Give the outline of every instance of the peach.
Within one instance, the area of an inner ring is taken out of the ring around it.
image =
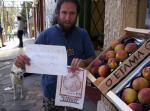
[[[95,82],[96,85],[98,85],[106,78],[104,77],[98,77]]]
[[[117,60],[114,58],[109,58],[108,61],[108,66],[112,69],[116,69],[118,66]]]
[[[116,46],[117,45],[121,43],[117,40],[113,40],[111,43],[111,47],[113,50]]]
[[[142,71],[142,74],[144,78],[150,81],[150,66],[145,67]]]
[[[107,59],[112,58],[116,57],[115,56],[115,52],[116,51],[110,50],[106,52],[106,57]]]
[[[98,70],[98,74],[103,77],[105,77],[109,74],[110,70],[108,66],[106,65],[103,65],[99,66]]]
[[[137,94],[136,90],[135,90],[131,88],[125,88],[122,93],[122,99],[125,103],[129,104],[136,101],[137,99]]]
[[[102,62],[102,63],[106,63],[104,62],[107,61],[106,54],[102,54],[99,58]]]
[[[98,71],[98,67],[97,66],[93,66],[92,68],[91,66],[90,72],[94,75],[96,75]]]
[[[138,99],[140,103],[145,104],[150,104],[150,88],[143,88],[143,89],[139,91],[138,95]]]
[[[149,87],[149,83],[147,79],[146,81],[146,79],[142,77],[137,77],[139,78],[134,79],[132,83],[132,87],[136,90],[138,91],[144,88],[145,88]]]
[[[134,43],[128,43],[125,47],[125,51],[129,53],[132,53],[137,50],[137,45]]]
[[[130,103],[128,106],[134,111],[144,111],[144,106],[142,104],[138,103]]]
[[[127,52],[123,50],[119,50],[121,51],[117,51],[116,54],[116,59],[120,61],[121,61],[125,60],[128,56]]]
[[[119,44],[117,45],[116,45],[114,50],[117,52],[117,51],[124,50],[125,49],[125,45],[123,44]]]
[[[92,66],[98,66],[102,64],[102,61],[100,59],[96,59],[93,63]]]
[[[98,58],[101,60],[106,58],[106,56],[107,55],[103,54]]]

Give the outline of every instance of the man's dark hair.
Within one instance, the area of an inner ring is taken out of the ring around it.
[[[63,3],[68,2],[74,3],[76,6],[77,13],[78,15],[80,11],[80,7],[79,0],[58,0],[57,5],[55,9],[55,13],[53,17],[52,24],[52,25],[57,24],[57,17],[60,11],[60,9]]]
[[[80,5],[78,0],[58,0],[57,5],[55,11],[57,15],[60,11],[61,5],[66,2],[70,2],[75,4],[77,9],[77,13],[79,14],[80,9]]]

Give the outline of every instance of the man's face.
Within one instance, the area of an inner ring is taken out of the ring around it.
[[[69,31],[71,28],[75,26],[77,19],[77,8],[75,4],[70,2],[66,2],[62,4],[60,10],[58,17],[58,24],[60,24],[65,31]]]

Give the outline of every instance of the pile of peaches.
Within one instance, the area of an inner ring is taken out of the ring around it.
[[[134,38],[130,39],[127,38],[121,41],[116,40],[112,41],[110,48],[98,57],[93,61],[90,68],[90,72],[94,75],[95,79],[96,77],[97,79],[95,83],[97,84],[101,84],[99,83],[104,80],[110,73],[118,67],[120,63],[124,61],[126,59],[133,53],[138,49],[139,45],[137,45]]]
[[[145,66],[140,73],[140,75],[132,80],[130,83],[129,87],[124,88],[121,92],[122,92],[120,98],[132,109],[134,110],[132,111],[146,111],[150,110],[150,65],[146,66]]]

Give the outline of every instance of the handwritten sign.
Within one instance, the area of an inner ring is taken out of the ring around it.
[[[25,52],[27,56],[31,59],[31,65],[26,65],[26,72],[38,74],[42,74],[55,75],[66,75],[67,73],[67,55],[66,48],[63,46],[47,45],[41,45],[33,44],[31,45],[27,45],[25,48]]]
[[[68,66],[68,75],[64,76],[58,76],[57,81],[56,95],[55,100],[55,105],[58,106],[65,106],[72,107],[80,109],[83,109],[83,106],[85,94],[86,78],[87,72],[86,70],[80,69],[77,71],[73,73],[72,72],[70,68]]]

